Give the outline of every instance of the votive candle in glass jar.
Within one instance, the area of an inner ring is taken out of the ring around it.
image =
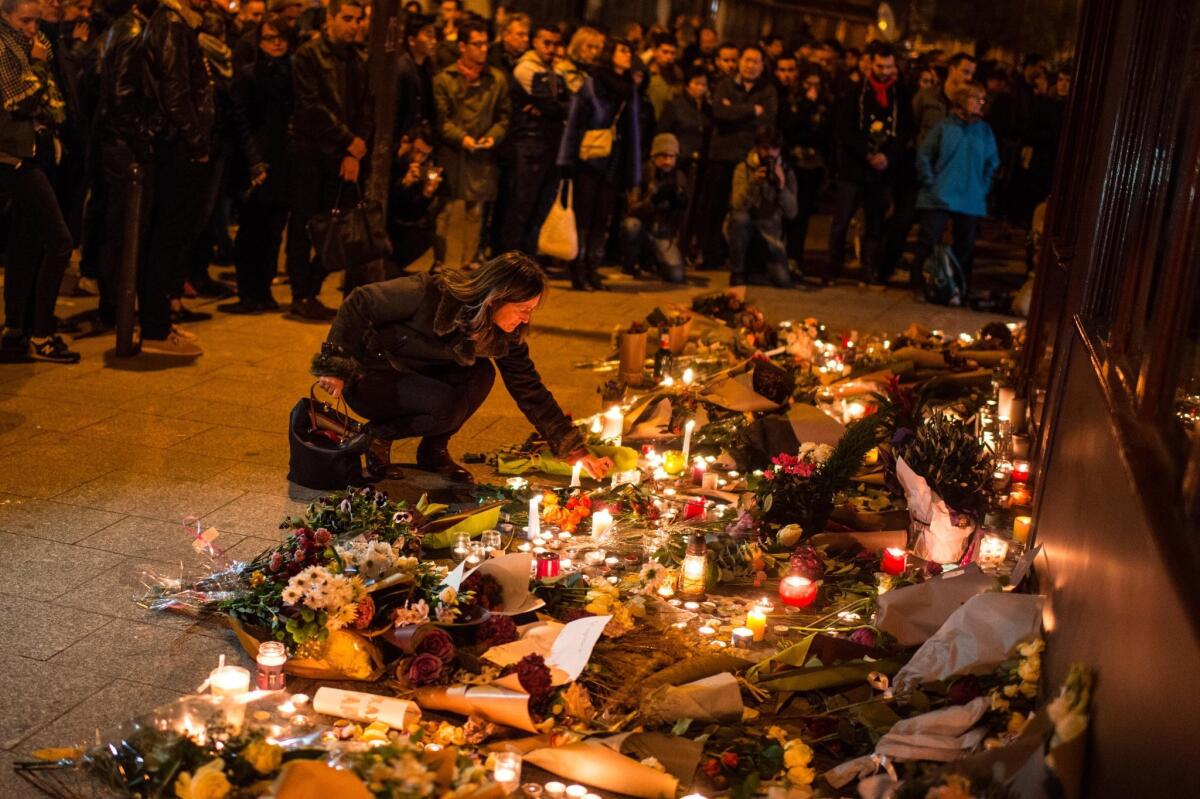
[[[907,553],[904,549],[897,547],[890,547],[883,550],[881,562],[881,569],[884,573],[897,576],[903,574],[906,567]]]
[[[522,757],[520,753],[514,752],[498,752],[493,755],[493,780],[504,789],[506,793],[512,794],[519,786],[522,768]]]
[[[815,601],[818,591],[818,586],[809,579],[797,574],[792,574],[780,581],[779,593],[782,601],[789,606],[799,608],[807,607]]]
[[[560,559],[558,553],[554,552],[542,552],[537,554],[536,569],[536,579],[548,579],[560,576]]]
[[[287,659],[286,649],[283,643],[274,641],[260,643],[256,657],[256,687],[260,690],[273,691],[285,689],[285,676],[284,669]]]

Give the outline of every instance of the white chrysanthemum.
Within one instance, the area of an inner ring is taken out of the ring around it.
[[[297,605],[304,597],[303,591],[290,585],[283,590],[281,598],[284,603],[288,605]]]

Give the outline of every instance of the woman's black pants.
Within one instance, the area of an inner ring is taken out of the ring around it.
[[[444,449],[450,439],[481,406],[489,394],[495,379],[495,369],[490,360],[479,357],[471,367],[449,364],[428,367],[416,372],[368,371],[346,387],[345,396],[350,409],[369,420],[368,430],[377,438],[390,440],[422,436],[421,449],[432,451]]]

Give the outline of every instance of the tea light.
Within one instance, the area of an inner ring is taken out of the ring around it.
[[[884,573],[892,575],[899,575],[903,574],[906,568],[907,551],[897,547],[890,547],[883,550],[881,564],[881,569]]]
[[[532,547],[532,554],[539,555],[547,552],[546,547],[540,545]]]
[[[718,486],[719,475],[714,472],[706,471],[702,477],[701,485],[703,489],[710,490],[716,490]]]
[[[1028,488],[1026,484],[1015,484],[1012,489],[1009,496],[1010,500],[1010,507],[1015,506],[1024,507],[1029,505],[1031,496]]]
[[[283,643],[276,641],[267,641],[260,644],[256,657],[256,687],[260,690],[271,691],[282,690],[285,686],[284,666],[287,660],[286,649]]]
[[[571,532],[565,531],[561,531],[558,535],[559,540],[566,542],[571,540],[573,536]]]
[[[576,784],[572,784],[566,788],[566,795],[572,799],[583,799],[588,792],[584,786]]]
[[[587,565],[595,567],[598,567],[605,562],[606,554],[605,550],[601,549],[596,549],[584,553],[584,560]]]
[[[843,422],[848,423],[862,418],[866,412],[866,406],[861,402],[857,401],[853,401],[844,405],[843,416]]]
[[[656,593],[661,597],[666,598],[674,597],[675,591],[674,585],[668,582],[665,582],[659,586]],[[672,604],[673,604],[679,600],[672,600]]]
[[[699,627],[697,631],[700,635],[707,636],[711,636],[715,634],[717,630],[713,627],[708,625],[704,625]]]
[[[753,635],[753,640],[760,641],[764,640],[767,621],[767,616],[774,608],[764,599],[749,609],[746,620],[746,627],[750,629]]]
[[[521,552],[530,552],[532,548],[531,544],[527,542],[523,542],[517,546],[517,550]]]
[[[614,440],[619,438],[623,435],[624,418],[623,414],[619,406],[614,406],[603,414],[603,424],[601,432],[601,438]]]
[[[693,601],[689,601],[682,604],[686,610],[693,611],[698,611],[700,608],[700,603]]]
[[[506,793],[511,793],[519,787],[522,767],[522,755],[515,752],[500,752],[493,755],[493,780],[502,787]]]
[[[611,512],[604,507],[593,512],[591,517],[592,527],[592,535],[596,537],[604,535],[613,525],[614,521]]]
[[[581,487],[581,474],[583,466],[583,462],[582,459],[575,462],[572,468],[572,472],[571,481],[568,487],[575,488]]]
[[[560,576],[560,562],[558,554],[553,552],[542,552],[537,555],[536,562],[536,579],[548,579]]]
[[[1018,483],[1027,483],[1030,475],[1030,463],[1026,460],[1015,460],[1013,463],[1012,473],[1011,477],[1013,482]]]
[[[527,783],[520,788],[528,799],[541,799],[544,795],[544,789],[542,785],[535,783]]]
[[[469,533],[457,533],[454,538],[452,552],[456,561],[460,561],[465,560],[470,553],[471,549],[471,538]]]
[[[486,530],[481,535],[480,542],[485,552],[490,553],[501,548],[503,542],[501,534],[499,530]]]
[[[584,795],[583,799],[602,799],[599,795],[595,793],[590,792]]]
[[[809,606],[815,601],[818,591],[818,586],[809,579],[803,576],[792,574],[780,581],[779,593],[784,604],[794,607],[801,608]]]
[[[732,630],[731,639],[731,645],[735,647],[749,648],[754,640],[754,631],[747,627],[737,627]]]
[[[468,553],[465,559],[468,566],[477,566],[485,559],[487,552],[481,542],[474,541],[469,544]]]
[[[210,673],[209,684],[212,695],[223,699],[225,706],[224,710],[228,723],[235,728],[240,728],[244,720],[246,706],[240,700],[250,689],[250,671],[244,667],[224,665],[224,656],[221,656],[220,665]]]
[[[615,556],[609,556],[604,559],[605,566],[611,569],[616,568],[621,562],[619,557]]]
[[[436,753],[442,751],[442,746],[438,744],[434,743],[424,745],[424,751]]]
[[[573,567],[573,560],[568,557],[560,558],[560,566],[563,571],[570,571]]]
[[[695,794],[689,794],[681,798],[683,799],[707,799],[707,797],[697,793],[693,793]]]
[[[1027,545],[1031,529],[1032,520],[1030,516],[1023,515],[1014,517],[1013,528],[1013,540],[1023,545]]]
[[[512,490],[521,490],[525,488],[529,485],[528,481],[524,478],[520,477],[510,477],[505,481],[508,488]]]
[[[529,511],[528,534],[531,539],[540,534],[540,517],[539,508],[542,496],[540,494],[536,494],[530,499],[529,506]]]
[[[997,535],[990,533],[983,536],[980,541],[977,560],[981,567],[992,568],[997,568],[1003,563],[1007,555],[1009,542]]]
[[[562,782],[555,781],[544,784],[544,796],[548,799],[562,799],[566,792],[566,787]]]

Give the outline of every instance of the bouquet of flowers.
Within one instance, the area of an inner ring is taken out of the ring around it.
[[[782,453],[772,458],[773,466],[765,471],[757,490],[758,507],[765,520],[776,525],[795,523],[800,525],[805,535],[812,535],[822,531],[834,507],[836,494],[848,487],[868,452],[875,446],[878,421],[874,416],[868,416],[850,425],[835,447],[805,443],[796,455]]]
[[[970,513],[979,518],[992,493],[992,479],[994,465],[991,453],[980,441],[973,428],[960,419],[943,414],[923,419],[914,429],[900,428],[892,438],[893,452],[897,458],[902,458],[914,472],[924,478],[930,488],[942,498],[950,509],[963,513]]]

